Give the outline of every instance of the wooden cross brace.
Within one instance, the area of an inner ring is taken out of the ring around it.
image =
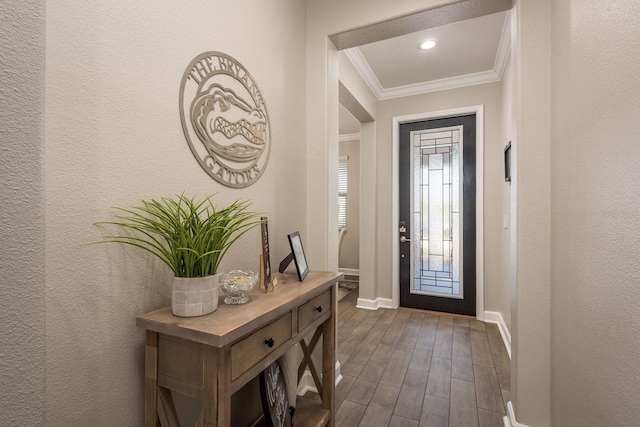
[[[300,342],[304,357],[298,369],[298,383],[302,378],[306,367],[308,366],[311,373],[319,395],[322,395],[322,383],[315,366],[312,354],[322,334],[322,324],[316,330],[308,345],[303,338]]]

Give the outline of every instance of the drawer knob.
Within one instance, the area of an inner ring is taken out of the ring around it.
[[[268,338],[270,339],[265,340],[265,344],[270,348],[274,346],[274,342],[275,343],[273,338]]]
[[[323,309],[324,308],[320,305],[321,306],[318,306],[314,309],[319,313],[321,313]]]

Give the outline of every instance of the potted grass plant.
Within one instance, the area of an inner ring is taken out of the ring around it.
[[[249,201],[239,199],[224,208],[217,208],[212,199],[214,195],[207,196],[200,200],[182,194],[173,198],[163,197],[158,200],[142,201],[142,206],[126,208],[122,207],[115,207],[115,220],[95,223],[98,225],[115,225],[126,232],[104,236],[98,243],[122,243],[142,249],[157,257],[170,268],[174,276],[172,287],[172,314],[182,317],[192,317],[208,314],[216,310],[218,305],[219,265],[229,248],[244,234],[261,223],[260,213],[248,211]]]

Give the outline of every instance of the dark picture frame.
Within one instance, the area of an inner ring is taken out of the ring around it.
[[[511,180],[511,141],[510,141],[505,148],[504,151],[505,182],[510,182]]]
[[[299,232],[295,232],[290,234],[289,233],[288,238],[291,249],[297,272],[299,280],[303,281],[309,271],[308,265],[304,251],[301,238]]]

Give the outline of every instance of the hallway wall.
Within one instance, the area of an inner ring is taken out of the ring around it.
[[[501,228],[501,266],[499,284],[499,310],[509,331],[511,332],[511,282],[512,246],[511,235],[515,226],[511,193],[514,189],[511,184],[503,179],[500,184],[502,188],[502,220],[506,215],[507,229]],[[509,143],[515,144],[515,93],[514,66],[511,53],[506,63],[502,81],[502,114],[501,123],[502,127],[501,140],[505,147]],[[515,158],[511,158],[512,168],[515,167]]]
[[[519,422],[529,426],[550,426],[550,360],[551,354],[549,334],[551,329],[550,302],[550,278],[551,258],[549,253],[551,237],[550,232],[550,96],[551,92],[550,75],[551,23],[550,6],[552,0],[541,0],[534,2],[515,0],[512,18],[512,56],[515,72],[515,90],[516,134],[511,153],[516,160],[512,171],[511,198],[514,208],[511,223],[516,225],[511,234],[512,268],[511,310],[512,342],[512,380],[510,398]]]
[[[640,418],[640,286],[640,271],[637,261],[640,255],[640,193],[638,189],[640,165],[640,77],[639,28],[640,3],[630,0],[602,3],[571,0],[552,3],[551,80],[552,84],[551,205],[551,320],[551,396],[552,426],[616,426],[637,425]]]
[[[0,416],[0,426],[45,426],[45,343],[44,208],[44,162],[45,30],[45,2],[41,0],[3,0],[0,19],[0,217],[3,226],[0,235],[0,326]]]
[[[375,208],[377,193],[376,184],[377,178],[375,154],[376,126],[375,120],[378,108],[378,100],[344,52],[340,50],[337,54],[338,67],[335,77],[349,94],[347,101],[355,105],[349,105],[352,114],[360,121],[359,160],[360,177],[359,204],[360,217],[359,222],[359,229],[367,232],[359,233],[358,252],[359,284],[360,282],[359,294],[360,298],[368,298],[375,295],[377,284],[375,269],[377,247],[376,220]]]
[[[252,210],[262,211],[272,220],[269,225],[272,263],[276,263],[288,253],[287,233],[299,230],[306,244],[306,143],[305,89],[305,3],[296,0],[241,1],[139,2],[104,1],[98,2],[55,1],[47,4],[46,29],[46,173],[43,185],[46,198],[45,266],[46,270],[46,408],[48,425],[90,425],[102,422],[121,426],[142,424],[144,332],[135,326],[135,316],[169,304],[170,271],[142,252],[118,246],[80,246],[95,240],[105,232],[91,223],[109,218],[109,205],[130,206],[148,198],[181,193],[198,196],[218,192],[215,200],[224,205],[239,197],[253,199]],[[270,116],[272,146],[268,166],[259,181],[246,189],[231,189],[219,185],[202,170],[189,148],[181,129],[178,101],[180,83],[186,67],[195,56],[208,50],[227,53],[243,64],[260,87]],[[258,228],[242,238],[223,261],[222,270],[234,268],[258,269],[260,240]]]

